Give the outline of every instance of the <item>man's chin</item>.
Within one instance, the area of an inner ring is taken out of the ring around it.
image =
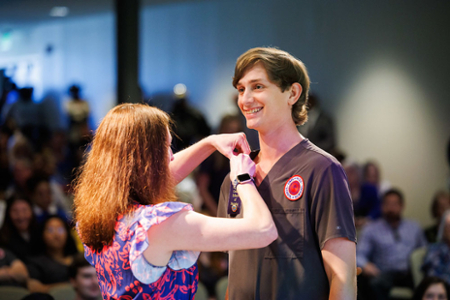
[[[385,216],[385,219],[390,223],[394,223],[400,221],[401,217],[399,216],[398,216],[389,215]]]

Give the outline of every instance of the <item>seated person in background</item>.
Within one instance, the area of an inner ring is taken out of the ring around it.
[[[56,156],[50,147],[46,147],[39,152],[34,154],[33,165],[34,170],[33,172],[34,176],[42,177],[48,179],[52,200],[52,201],[56,206],[64,211],[67,215],[71,215],[71,204],[64,192],[62,184],[58,182],[55,175],[57,170],[57,165]]]
[[[30,276],[28,283],[28,289],[32,292],[40,292],[47,293],[53,287],[59,283],[69,283],[68,267],[72,262],[73,256],[77,251],[69,229],[67,224],[64,220],[57,216],[51,216],[42,223],[42,242],[40,248],[42,254],[30,259],[27,266]]]
[[[76,293],[76,298],[73,300],[93,300],[101,298],[101,293],[99,285],[95,268],[89,264],[82,254],[77,254],[74,258],[69,268],[69,273],[70,281]]]
[[[12,170],[12,180],[9,185],[5,193],[5,197],[7,198],[13,194],[18,192],[23,194],[27,189],[27,182],[33,175],[33,169],[31,159],[21,157],[16,159],[10,159],[11,166]],[[23,152],[19,155],[25,155]],[[32,155],[27,153],[26,155]]]
[[[28,273],[26,268],[23,262],[16,258],[13,253],[5,249],[0,248],[0,286],[25,286],[26,281],[28,277]]]
[[[426,276],[435,276],[440,278],[444,280],[450,285],[450,210],[447,210],[442,218],[441,224],[439,227],[438,238],[438,242],[434,244],[429,245],[428,249],[423,262],[422,269]]]
[[[27,185],[28,189],[33,205],[33,209],[38,223],[41,223],[47,218],[51,215],[57,215],[67,223],[69,219],[63,209],[59,208],[55,203],[52,197],[49,178],[40,176],[36,176],[31,178],[27,181]]]
[[[322,108],[319,100],[317,94],[310,93],[308,97],[308,121],[304,124],[297,127],[299,131],[303,136],[307,138],[313,143],[320,148],[327,152],[331,153],[336,146],[336,137],[335,132],[334,121]]]
[[[379,218],[381,214],[380,202],[376,186],[369,183],[362,183],[360,168],[356,163],[346,163],[343,167],[348,179],[350,192],[352,197],[355,220],[355,225],[358,230],[370,220],[374,220]]]
[[[436,193],[433,199],[431,207],[431,212],[433,217],[435,221],[435,224],[425,229],[425,235],[429,243],[433,243],[437,242],[438,228],[441,223],[443,214],[446,210],[450,209],[450,196],[446,191],[441,190]]]
[[[386,180],[381,180],[380,169],[378,164],[374,161],[369,161],[364,164],[363,169],[363,181],[376,187],[378,192],[378,195],[382,196],[387,190],[391,188],[391,184]]]
[[[35,254],[35,244],[38,237],[36,222],[30,201],[24,196],[16,194],[13,194],[7,201],[5,220],[4,224],[0,231],[0,245],[7,248],[12,252],[20,259],[25,262],[31,256]]]
[[[362,230],[357,246],[357,265],[363,269],[362,274],[359,278],[358,282],[359,288],[359,296],[363,299],[388,299],[389,290],[394,286],[405,286],[412,287],[412,280],[409,267],[409,258],[411,253],[416,249],[426,245],[426,241],[421,228],[416,222],[408,220],[402,219],[402,212],[404,208],[404,199],[402,193],[396,189],[391,189],[385,193],[382,202],[382,218],[366,225]]]
[[[448,284],[440,278],[434,277],[425,277],[417,287],[414,292],[412,300],[448,300],[450,295],[450,288]]]

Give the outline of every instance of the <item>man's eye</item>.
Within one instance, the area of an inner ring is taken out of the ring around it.
[[[244,88],[239,88],[237,89],[239,93],[243,93],[244,92]]]
[[[256,84],[255,89],[261,89],[264,87],[261,85],[257,85]]]

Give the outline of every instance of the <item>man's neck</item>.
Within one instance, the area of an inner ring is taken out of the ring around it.
[[[259,161],[266,161],[275,162],[282,156],[299,143],[304,139],[295,126],[285,126],[276,130],[271,130],[267,132],[259,132],[260,148]]]

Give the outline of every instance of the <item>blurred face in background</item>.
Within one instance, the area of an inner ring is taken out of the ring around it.
[[[77,274],[75,278],[71,280],[72,285],[80,298],[85,300],[92,299],[92,300],[100,298],[101,293],[98,282],[96,272],[94,267],[90,266],[86,266],[78,269]]]
[[[449,194],[443,194],[439,196],[437,200],[436,219],[439,220],[441,219],[443,215],[446,210],[450,209],[450,199],[448,195]]]
[[[358,189],[360,185],[361,180],[360,179],[360,173],[357,165],[354,164],[344,165],[344,170],[347,176],[348,181],[350,190]],[[357,199],[353,199],[354,201]]]
[[[32,210],[28,202],[24,200],[18,199],[12,203],[10,211],[10,217],[13,224],[16,229],[20,232],[27,232],[32,218]]]
[[[448,299],[444,285],[441,283],[436,283],[438,284],[433,284],[429,286],[424,295],[422,299],[423,300],[446,300]]]
[[[398,195],[394,194],[389,194],[385,196],[383,200],[381,210],[382,208],[382,213],[385,219],[389,222],[395,222],[400,220],[403,208],[403,206],[401,200]]]
[[[63,250],[65,246],[67,239],[67,234],[66,228],[62,220],[55,218],[51,218],[46,224],[44,230],[43,236],[44,242],[46,246],[49,250]]]
[[[376,165],[372,164],[368,164],[365,171],[365,181],[374,185],[377,186],[379,182],[379,171]]]
[[[48,208],[52,202],[52,198],[50,186],[49,182],[44,181],[40,181],[36,186],[32,196],[32,199],[34,203],[44,210],[47,210]]]
[[[18,160],[15,164],[13,170],[13,175],[15,183],[20,187],[25,187],[26,185],[27,180],[33,175],[32,172],[32,168],[31,164],[27,162],[22,160]]]
[[[443,241],[450,245],[450,214],[447,214],[445,220],[444,228],[443,233]]]

